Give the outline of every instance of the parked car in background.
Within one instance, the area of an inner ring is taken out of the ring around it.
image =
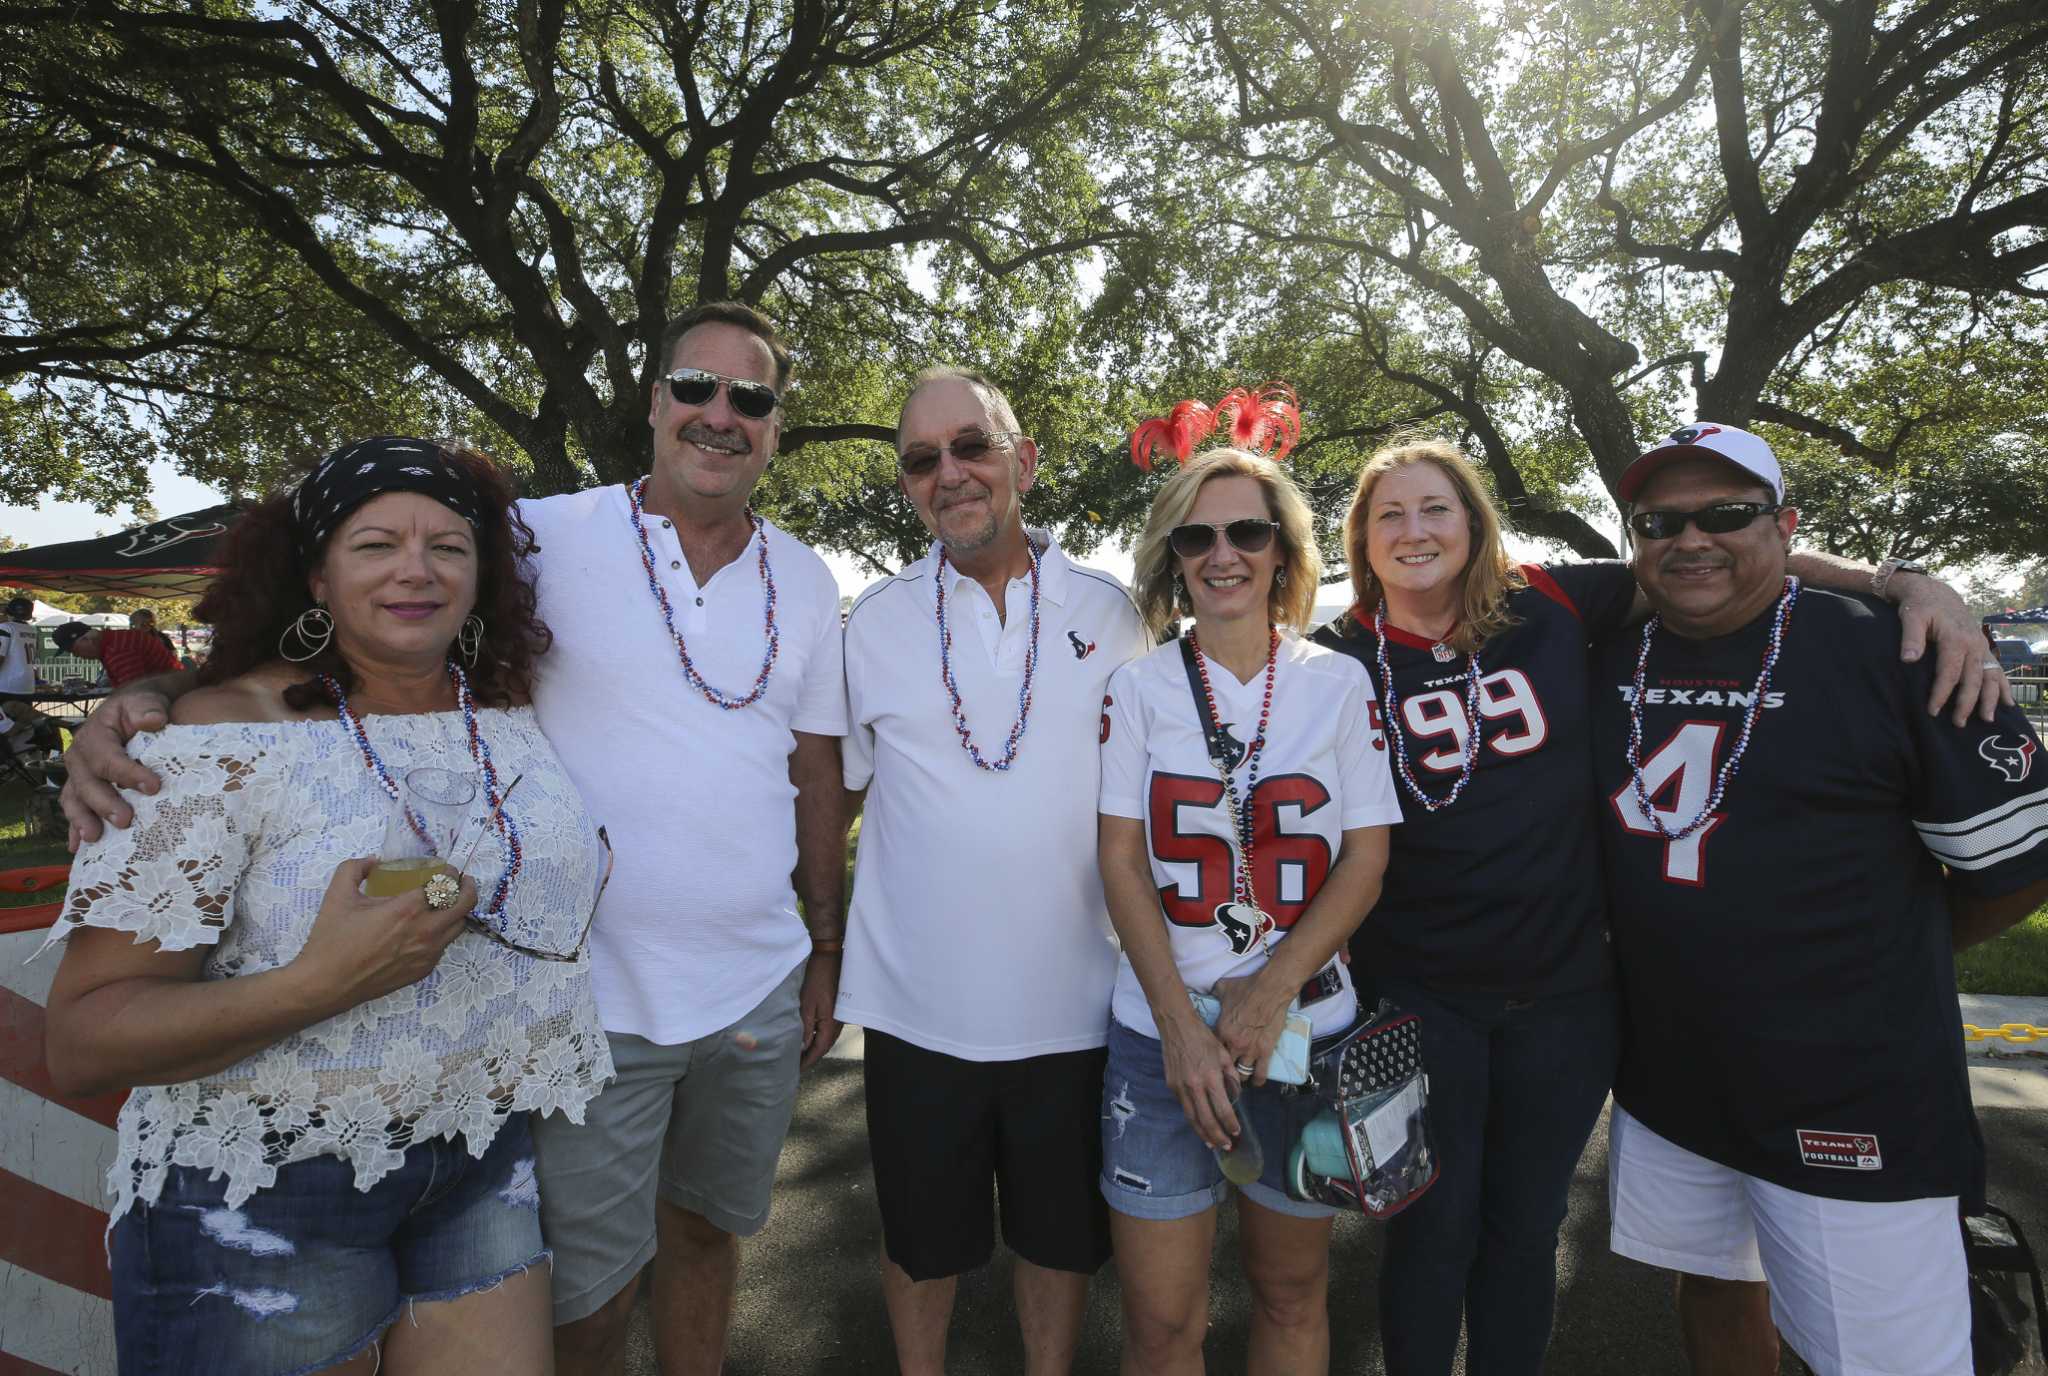
[[[2002,668],[2010,674],[2016,670],[2034,672],[2042,665],[2044,656],[2025,640],[2015,637],[1998,637],[1993,639],[1993,647]]]

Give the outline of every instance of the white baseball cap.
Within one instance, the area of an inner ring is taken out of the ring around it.
[[[1769,445],[1756,435],[1732,426],[1702,421],[1672,431],[1664,443],[1643,453],[1624,470],[1616,489],[1622,501],[1631,501],[1654,474],[1672,462],[1690,458],[1714,458],[1740,468],[1769,486],[1776,501],[1782,502],[1784,495],[1783,473]]]

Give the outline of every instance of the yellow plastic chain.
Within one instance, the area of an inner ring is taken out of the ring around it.
[[[1994,1028],[1981,1028],[1967,1023],[1962,1026],[1965,1042],[1975,1042],[1998,1039],[2017,1044],[2048,1042],[2048,1028],[2022,1023],[2008,1023]]]

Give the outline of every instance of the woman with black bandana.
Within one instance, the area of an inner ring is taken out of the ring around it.
[[[575,1119],[612,1071],[581,945],[607,859],[602,838],[526,705],[534,663],[549,641],[520,563],[533,539],[511,510],[511,487],[484,456],[443,442],[378,438],[337,450],[299,485],[246,513],[229,537],[224,571],[197,610],[215,628],[214,653],[162,732],[137,736],[129,748],[163,780],[154,794],[131,796],[136,822],[81,849],[52,943],[67,943],[47,1004],[50,1074],[70,1094],[133,1088],[120,1115],[110,1237],[116,1330],[122,1372],[362,1370],[521,1373],[550,1369],[549,1257],[540,1237],[527,1113],[563,1111]],[[414,832],[463,869],[385,898],[361,892],[389,836]],[[421,782],[456,785],[452,812],[430,816]]]

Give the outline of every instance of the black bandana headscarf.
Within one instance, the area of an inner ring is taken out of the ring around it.
[[[401,437],[378,437],[357,442],[332,452],[296,489],[291,500],[294,529],[301,557],[310,562],[344,517],[368,500],[389,492],[410,491],[425,495],[453,510],[480,534],[482,505],[477,487],[470,475],[450,462],[441,446],[429,440]]]

